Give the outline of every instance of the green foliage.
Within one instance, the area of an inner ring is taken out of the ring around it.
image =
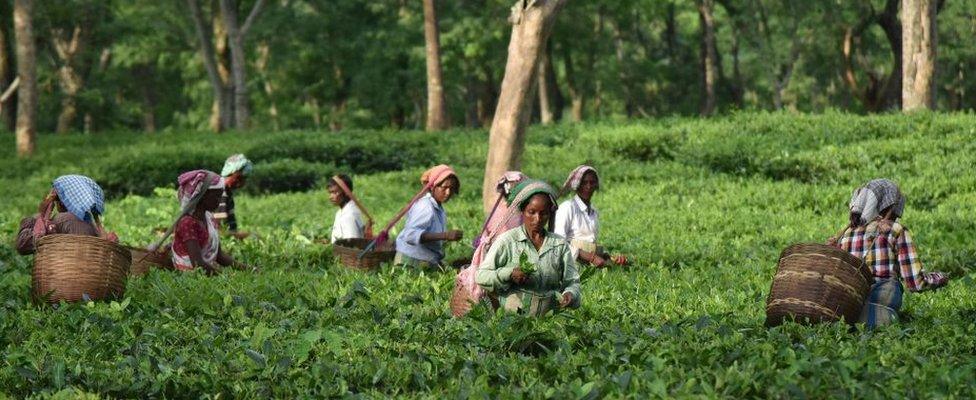
[[[255,174],[249,179],[245,190],[251,193],[275,193],[299,191],[304,191],[319,187],[318,183],[323,182],[337,172],[336,168],[329,164],[307,162],[307,161],[286,158],[260,164],[260,173]]]
[[[421,128],[424,124],[427,93],[422,3],[400,1],[296,0],[268,3],[245,40],[252,125],[260,130]],[[35,27],[38,45],[39,125],[41,132],[54,130],[64,97],[54,37],[70,38],[76,27],[83,28],[79,53],[71,60],[84,82],[77,96],[78,114],[71,128],[76,131],[208,129],[211,125],[214,97],[200,54],[194,27],[184,3],[143,0],[112,1],[72,0],[37,5]],[[713,3],[720,68],[717,89],[719,111],[784,109],[821,112],[833,109],[862,113],[897,108],[897,82],[888,79],[895,70],[895,54],[880,21],[887,4],[897,4],[897,0],[848,1],[826,0],[787,2],[768,0],[726,0]],[[701,100],[700,52],[702,31],[696,0],[610,0],[564,6],[555,22],[547,49],[557,91],[552,93],[554,112],[564,119],[611,120],[697,114]],[[506,63],[511,27],[508,21],[512,0],[458,0],[438,4],[442,70],[448,114],[455,126],[484,127],[490,125]],[[937,106],[943,110],[972,110],[976,105],[976,81],[966,74],[976,68],[976,47],[971,40],[976,6],[969,0],[940,2],[935,85]],[[857,88],[845,81],[846,67],[842,45],[847,31],[858,32],[852,43],[852,71]],[[221,19],[215,2],[199,1],[207,26]],[[887,99],[876,105],[865,99],[887,90]],[[654,149],[635,150],[634,157],[656,157]],[[242,19],[255,2],[239,1]],[[13,31],[9,10],[0,21]],[[229,53],[219,57],[228,68]]]
[[[558,183],[577,164],[590,159],[604,179],[593,203],[601,212],[601,242],[632,256],[633,266],[621,269],[583,269],[582,308],[539,320],[492,312],[478,306],[466,319],[452,319],[447,308],[455,277],[452,273],[409,271],[387,266],[368,274],[343,268],[317,239],[328,238],[335,209],[321,185],[303,193],[242,193],[236,200],[241,229],[257,233],[259,240],[223,240],[224,248],[242,261],[263,267],[258,274],[230,270],[218,277],[158,271],[130,280],[122,301],[41,308],[28,304],[31,258],[16,256],[7,240],[0,243],[0,390],[12,397],[73,397],[91,394],[114,398],[191,397],[251,398],[392,397],[427,398],[624,398],[973,397],[976,300],[972,238],[976,233],[976,178],[971,171],[976,162],[976,121],[972,115],[931,114],[860,117],[834,113],[820,116],[743,113],[708,121],[676,118],[637,124],[564,125],[530,129],[522,170],[531,176]],[[903,223],[912,231],[926,269],[948,271],[953,279],[948,287],[932,293],[905,293],[903,322],[872,331],[835,326],[763,328],[764,306],[778,254],[787,244],[824,240],[846,222],[846,205],[853,187],[878,176],[898,181],[909,199]],[[316,144],[321,133],[192,135],[175,133],[145,137],[123,132],[101,136],[43,137],[38,161],[23,165],[0,158],[0,235],[12,238],[20,217],[31,213],[57,173],[96,170],[118,162],[111,153],[146,154],[181,147],[189,139],[222,155],[271,145],[273,137]],[[479,187],[486,148],[484,133],[456,131],[435,137],[414,131],[398,134],[395,143],[425,142],[433,149],[424,165],[446,161],[457,166],[463,185],[459,196],[445,205],[449,227],[474,235],[483,223]],[[172,187],[110,200],[104,222],[128,244],[147,245],[178,209]],[[388,220],[415,193],[422,166],[382,172],[342,171],[354,175],[357,193],[379,222]],[[261,159],[251,183],[306,168],[327,174],[340,164],[303,159],[296,146],[294,161]],[[664,149],[653,157],[619,151],[632,143]],[[359,132],[344,139],[362,145],[389,133]],[[471,254],[466,245],[447,244],[448,260]],[[0,146],[12,146],[12,138],[0,136]],[[820,172],[803,177],[808,165]]]

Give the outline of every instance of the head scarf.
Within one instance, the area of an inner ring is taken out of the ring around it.
[[[427,188],[432,188],[440,184],[449,177],[453,176],[457,178],[455,171],[450,166],[443,164],[431,168],[424,172],[421,177],[421,183]]]
[[[184,215],[193,211],[207,190],[214,189],[224,189],[224,180],[214,172],[206,170],[196,170],[182,173],[178,178],[178,187],[177,196],[180,203],[181,211]]]
[[[236,154],[229,157],[226,161],[221,172],[221,177],[228,177],[239,171],[240,171],[243,176],[249,176],[253,168],[253,163],[246,158],[244,154]]]
[[[853,223],[858,226],[866,225],[879,216],[882,211],[892,206],[891,215],[893,219],[900,218],[904,210],[906,200],[896,183],[887,179],[875,179],[853,192],[849,205]]]
[[[514,187],[509,195],[507,200],[509,205],[514,206],[519,210],[523,210],[531,197],[536,194],[545,194],[549,197],[552,204],[555,208],[556,202],[556,193],[552,187],[543,181],[532,179],[526,179]]]
[[[571,189],[573,191],[578,190],[580,184],[583,176],[587,172],[592,171],[597,178],[597,182],[599,182],[599,176],[595,168],[587,165],[580,165],[571,172],[560,191],[560,195],[568,193]]]
[[[490,216],[487,226],[475,247],[470,266],[460,271],[456,278],[456,285],[466,289],[471,299],[477,302],[484,296],[484,291],[476,282],[475,278],[478,268],[487,254],[493,241],[501,234],[508,230],[521,225],[520,213],[523,206],[533,195],[540,193],[547,194],[555,207],[555,192],[549,185],[541,181],[533,180],[518,172],[507,172],[498,183],[498,190],[506,195],[508,206],[504,213],[498,216]],[[458,317],[462,314],[454,314]],[[519,181],[514,181],[516,177]]]
[[[371,251],[377,246],[385,242],[388,238],[389,231],[409,210],[415,203],[426,195],[435,186],[439,184],[449,177],[453,176],[457,178],[455,171],[448,165],[442,164],[429,169],[422,174],[421,181],[423,188],[403,207],[374,239],[360,253],[359,258],[361,258],[367,253]]]
[[[177,197],[180,203],[181,211],[174,222],[161,238],[157,240],[154,244],[147,248],[151,251],[156,251],[169,237],[173,232],[180,219],[184,216],[193,212],[199,202],[203,197],[208,189],[223,190],[225,187],[224,180],[220,175],[208,170],[194,170],[185,172],[178,177],[178,182]]]
[[[102,190],[96,182],[88,177],[80,175],[67,175],[56,178],[53,182],[53,188],[61,202],[69,212],[79,219],[88,222],[92,222],[95,215],[102,215],[104,212],[104,195]]]
[[[498,181],[496,187],[496,191],[503,196],[507,197],[511,191],[517,184],[529,178],[519,171],[506,171]]]

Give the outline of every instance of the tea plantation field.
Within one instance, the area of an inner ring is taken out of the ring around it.
[[[601,170],[602,186],[594,200],[602,215],[601,241],[637,260],[631,268],[599,271],[584,283],[582,308],[538,321],[480,310],[465,319],[451,319],[447,306],[454,273],[385,268],[373,274],[345,270],[316,239],[328,238],[334,212],[322,182],[336,170],[353,174],[357,193],[382,223],[417,191],[419,174],[432,163],[452,163],[461,174],[461,195],[446,205],[451,227],[464,230],[467,244],[481,226],[480,192],[487,142],[486,131],[421,132],[305,132],[226,134],[179,133],[41,137],[39,158],[24,162],[14,159],[12,135],[0,137],[0,233],[5,239],[0,246],[0,391],[16,399],[27,396],[73,398],[84,393],[104,397],[228,398],[389,397],[454,398],[636,398],[659,397],[748,398],[903,397],[970,398],[976,396],[976,280],[976,118],[972,115],[922,114],[911,116],[794,115],[745,113],[709,120],[683,119],[557,126],[531,129],[522,171],[560,185],[570,169],[587,160]],[[260,240],[224,241],[237,257],[264,268],[258,273],[231,271],[217,277],[159,271],[130,280],[123,301],[38,308],[29,303],[31,258],[18,257],[10,246],[20,218],[32,212],[55,176],[68,173],[89,174],[102,184],[110,197],[104,222],[128,244],[146,245],[177,211],[173,181],[180,170],[204,167],[219,171],[226,155],[243,151],[256,161],[255,176],[236,201],[241,229],[258,233]],[[846,204],[852,189],[875,176],[897,180],[909,199],[903,223],[913,231],[927,269],[949,272],[954,281],[940,291],[905,295],[905,321],[874,331],[834,326],[763,328],[764,304],[779,251],[794,242],[823,241],[846,223]],[[469,254],[467,245],[451,244],[448,260]]]

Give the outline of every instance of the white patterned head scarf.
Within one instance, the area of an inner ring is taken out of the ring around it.
[[[599,181],[600,181],[598,172],[592,167],[588,165],[580,165],[571,172],[559,192],[557,197],[561,197],[569,192],[578,190],[579,186],[584,175],[588,172],[592,172],[597,178],[597,187],[599,187]]]
[[[237,172],[240,171],[242,176],[249,176],[253,168],[253,163],[246,158],[244,154],[236,154],[229,157],[226,161],[221,173],[221,177],[228,177]]]
[[[904,211],[906,200],[896,183],[887,179],[876,179],[853,191],[849,205],[853,225],[864,226],[880,216],[881,212],[891,207],[891,215],[892,219],[900,218]]]

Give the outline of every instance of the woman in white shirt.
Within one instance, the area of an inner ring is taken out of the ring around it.
[[[620,255],[610,256],[603,247],[598,245],[599,221],[599,213],[593,206],[591,201],[594,193],[599,189],[599,177],[596,170],[592,166],[582,165],[572,171],[562,189],[561,193],[575,192],[574,196],[560,204],[556,213],[554,224],[554,233],[562,236],[570,242],[573,254],[579,261],[588,263],[597,267],[607,266],[610,261],[621,266],[627,263],[626,257]]]
[[[327,187],[330,201],[340,208],[336,213],[333,225],[331,237],[331,242],[334,243],[338,240],[345,239],[350,239],[365,238],[365,224],[363,223],[362,212],[352,199],[352,192],[353,186],[351,178],[344,174],[340,174],[330,180]]]

